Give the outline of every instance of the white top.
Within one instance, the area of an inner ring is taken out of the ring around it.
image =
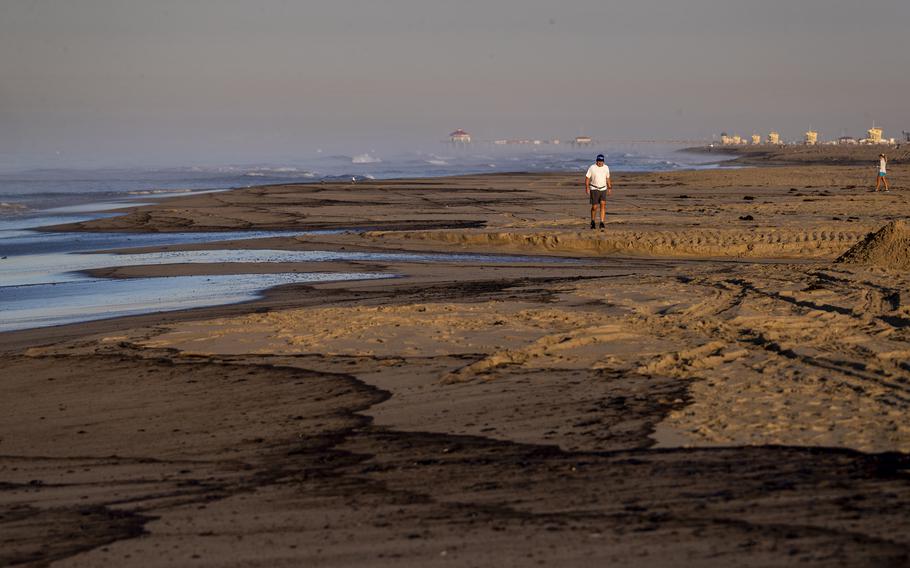
[[[605,164],[601,166],[594,164],[589,167],[586,174],[586,178],[590,179],[590,183],[592,188],[601,190],[606,188],[607,182],[610,178],[610,172],[609,167]]]
[[[886,159],[884,158],[880,158],[880,172],[886,173]]]

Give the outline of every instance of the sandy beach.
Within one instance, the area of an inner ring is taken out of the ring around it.
[[[281,286],[248,303],[0,333],[0,565],[67,566],[580,566],[907,566],[910,556],[910,166],[896,160],[891,166],[892,192],[873,193],[875,165],[803,165],[616,175],[606,231],[590,231],[581,174],[511,174],[257,187],[167,199],[111,217],[53,228],[71,231],[156,232],[343,229],[330,233],[130,250],[140,251],[233,249],[494,254],[536,257],[514,262],[386,260],[239,264],[170,264],[96,269],[93,274],[110,278],[331,271],[394,274],[398,278]]]
[[[892,165],[910,163],[910,143],[905,141],[892,144],[822,144],[810,145],[798,144],[776,145],[769,144],[749,145],[717,145],[687,148],[685,152],[709,156],[715,156],[725,160],[729,164],[755,165],[764,166],[823,165],[863,167],[876,164],[879,154],[884,153]]]

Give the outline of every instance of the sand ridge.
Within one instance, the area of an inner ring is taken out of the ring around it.
[[[528,253],[591,256],[614,255],[631,255],[692,258],[795,258],[806,259],[831,257],[861,239],[863,235],[860,231],[842,230],[755,229],[749,228],[720,230],[704,229],[645,231],[630,231],[612,226],[606,233],[545,231],[487,232],[479,230],[453,232],[448,231],[368,232],[363,235],[366,241],[383,241],[405,245],[413,241],[433,241],[470,250],[507,250]]]
[[[905,220],[897,220],[889,223],[874,233],[870,233],[867,237],[839,257],[835,262],[854,264],[871,264],[884,268],[902,270],[910,270],[910,227]]]

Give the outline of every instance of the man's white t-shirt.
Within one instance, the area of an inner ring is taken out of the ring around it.
[[[586,176],[590,181],[592,189],[596,189],[601,190],[605,189],[607,185],[607,181],[610,177],[610,172],[609,167],[605,164],[602,166],[598,166],[594,164],[589,167]]]
[[[881,157],[880,162],[880,168],[879,172],[886,173],[886,159]]]

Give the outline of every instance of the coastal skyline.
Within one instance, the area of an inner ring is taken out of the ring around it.
[[[399,0],[378,4],[352,0],[327,3],[205,1],[140,3],[83,0],[10,3],[0,5],[0,162],[49,167],[83,162],[110,165],[271,159],[317,152],[411,151],[441,140],[454,128],[464,128],[480,139],[590,135],[600,139],[709,138],[725,130],[745,133],[778,130],[785,138],[798,139],[810,125],[830,137],[861,134],[875,120],[893,138],[910,129],[910,116],[902,97],[910,85],[910,53],[900,48],[910,5],[896,0],[875,0],[860,7],[844,1],[763,2],[696,0],[677,4],[573,1],[557,7],[541,1],[443,4]]]

